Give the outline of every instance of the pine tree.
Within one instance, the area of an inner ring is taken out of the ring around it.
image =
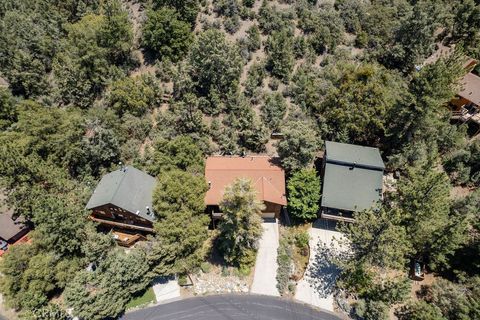
[[[220,204],[220,208],[223,213],[223,219],[219,226],[219,235],[217,240],[221,251],[227,263],[244,268],[249,268],[255,263],[255,254],[258,247],[258,241],[262,234],[262,221],[260,215],[265,206],[257,199],[256,192],[251,181],[247,179],[237,179],[230,185],[226,187],[223,198]]]
[[[203,175],[196,175],[176,169],[163,172],[158,176],[158,181],[153,194],[153,209],[158,218],[162,218],[169,215],[173,215],[182,210],[186,210],[197,215],[203,214],[205,208],[204,197],[208,187]]]
[[[407,262],[409,254],[411,250],[410,238],[407,234],[405,227],[400,225],[402,214],[400,210],[393,208],[384,208],[377,210],[368,210],[355,213],[355,223],[341,224],[340,229],[343,233],[346,240],[346,244],[351,248],[352,256],[348,262],[354,264],[363,264],[380,268],[385,271],[389,269],[403,269]]]
[[[267,68],[270,69],[273,75],[285,81],[289,81],[294,64],[293,37],[285,30],[280,31],[276,31],[272,33],[268,40],[267,47],[268,58],[267,63]]]
[[[321,145],[316,133],[316,129],[312,123],[309,120],[300,118],[301,119],[289,119],[283,126],[281,131],[285,137],[277,143],[277,151],[283,167],[288,171],[292,171],[311,166],[315,157],[315,153],[320,149]]]
[[[207,240],[208,238],[208,226],[210,222],[210,217],[206,214],[193,212],[186,209],[181,210],[167,216],[154,224],[155,232],[152,248],[148,252],[150,259],[154,260],[153,265],[153,273],[161,275],[186,274],[194,272],[204,260],[209,248]]]
[[[143,32],[143,38],[142,43],[160,57],[160,59],[169,59],[175,62],[184,57],[193,41],[193,35],[190,29],[190,24],[181,20],[178,14],[174,9],[168,8],[162,8],[155,11],[152,10],[148,12],[146,21]]]
[[[466,224],[450,214],[450,185],[448,177],[445,173],[434,168],[432,163],[428,162],[424,164],[409,168],[406,176],[399,181],[398,190],[398,200],[399,206],[403,213],[402,223],[406,229],[414,250],[414,254],[417,258],[422,259],[432,267],[439,266],[446,263],[448,255],[452,254],[465,239],[461,235],[465,233]]]

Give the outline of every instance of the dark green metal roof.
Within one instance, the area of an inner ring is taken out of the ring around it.
[[[138,214],[139,216],[153,222],[154,218],[152,207],[152,197],[156,182],[155,178],[131,166],[127,167],[117,170],[103,176],[87,204],[86,209],[92,209],[101,206],[111,204],[130,212]],[[146,210],[148,206],[149,211]]]
[[[375,148],[332,142],[326,142],[325,165],[323,181],[322,202],[322,207],[326,207],[351,211],[360,211],[371,208],[376,203],[382,199],[383,177],[383,171],[385,167],[381,158],[379,150]]]
[[[385,168],[385,167],[378,148],[369,147],[349,144],[327,141],[325,142],[326,150],[326,157],[327,162],[333,163],[348,164],[346,165],[355,164],[364,167],[376,168],[382,170]]]
[[[364,169],[358,167],[354,168],[347,166],[327,163],[324,176],[324,185],[322,195],[322,207],[326,207],[351,211],[360,211],[371,208],[374,204],[382,198],[382,185],[383,171]]]

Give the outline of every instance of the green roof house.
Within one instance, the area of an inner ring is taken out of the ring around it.
[[[119,243],[128,246],[141,239],[148,233],[153,232],[153,223],[155,219],[154,213],[152,209],[152,196],[156,183],[156,179],[146,173],[131,166],[127,166],[103,176],[92,195],[86,206],[87,210],[91,210],[90,219],[99,223],[105,228],[113,231],[113,235]]]
[[[360,211],[371,208],[377,204],[382,198],[383,184],[383,174],[385,167],[378,148],[347,144],[327,141],[326,143],[322,169],[323,181],[323,185],[321,205],[321,218],[348,221],[353,221],[353,212]]]

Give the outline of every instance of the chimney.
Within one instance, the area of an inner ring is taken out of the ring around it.
[[[210,181],[208,181],[208,189],[210,189],[212,184],[212,182]]]

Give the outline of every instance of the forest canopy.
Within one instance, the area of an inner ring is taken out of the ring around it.
[[[451,121],[448,104],[460,89],[466,58],[480,60],[480,0],[242,0],[104,0],[2,0],[0,4],[0,191],[6,196],[6,205],[33,227],[32,244],[15,246],[2,258],[0,288],[6,303],[26,319],[37,309],[72,309],[82,320],[118,317],[131,297],[143,291],[155,277],[197,271],[206,253],[209,234],[203,199],[208,185],[203,176],[205,156],[214,154],[231,155],[262,154],[277,157],[288,178],[289,208],[300,222],[315,219],[321,190],[314,167],[326,140],[379,147],[389,172],[399,177],[396,194],[386,194],[382,211],[358,213],[359,223],[343,229],[357,250],[344,267],[353,277],[344,276],[342,287],[362,299],[360,308],[365,319],[382,319],[389,307],[403,303],[401,319],[473,319],[478,317],[480,144],[468,125]],[[119,163],[132,165],[154,176],[159,183],[153,204],[160,220],[155,225],[156,235],[127,254],[113,242],[111,234],[99,232],[97,225],[87,219],[86,203],[103,174],[119,168]],[[421,260],[442,279],[427,294],[411,304],[402,299],[406,282],[380,283],[370,274],[371,268],[406,270],[410,259]],[[258,218],[249,222],[253,231],[232,228],[247,210],[226,203],[221,204],[230,218],[221,229],[223,242],[232,244],[239,234],[246,239],[242,244],[222,247],[224,258],[233,265],[251,268],[260,231]],[[441,47],[452,47],[452,53],[426,65],[425,60]],[[242,180],[230,187],[227,197],[236,198],[235,189],[252,187]],[[374,231],[383,236],[384,243],[368,242]],[[256,213],[263,208],[249,194],[247,198]],[[63,305],[52,304],[52,298],[62,296]],[[388,289],[399,294],[393,297],[382,294]],[[181,221],[190,221],[189,228],[180,228]]]

